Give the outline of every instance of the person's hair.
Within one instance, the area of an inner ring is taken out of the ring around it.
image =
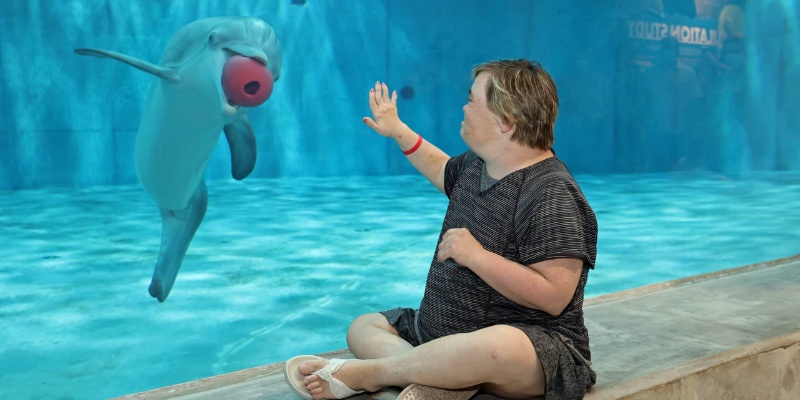
[[[516,126],[511,139],[529,147],[547,150],[551,148],[554,142],[554,127],[558,112],[558,95],[555,83],[550,75],[536,62],[520,59],[492,61],[478,65],[472,71],[473,79],[484,72],[490,75],[486,88],[486,97],[489,109],[505,123]]]

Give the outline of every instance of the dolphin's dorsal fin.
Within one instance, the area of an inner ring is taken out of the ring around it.
[[[171,83],[174,83],[180,80],[180,77],[175,70],[163,67],[137,58],[114,52],[105,50],[88,48],[79,48],[74,50],[78,55],[83,55],[114,59],[120,61],[136,68],[154,75]]]

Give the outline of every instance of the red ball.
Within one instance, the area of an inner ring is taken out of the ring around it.
[[[236,55],[229,58],[225,64],[222,71],[222,87],[225,94],[234,104],[246,107],[255,107],[264,103],[269,97],[273,90],[274,80],[271,73],[267,67],[257,60],[239,55]]]

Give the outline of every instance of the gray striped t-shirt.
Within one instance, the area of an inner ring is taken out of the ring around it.
[[[555,156],[507,175],[485,190],[481,189],[481,177],[485,162],[472,152],[468,151],[448,161],[445,171],[445,192],[450,200],[439,239],[451,228],[467,228],[485,249],[524,265],[555,258],[576,258],[584,260],[584,268],[578,286],[570,303],[563,313],[555,317],[542,311],[524,307],[509,300],[493,289],[469,269],[461,266],[452,259],[440,262],[434,254],[418,316],[417,329],[424,341],[452,334],[468,332],[499,324],[529,325],[567,336],[586,360],[590,359],[588,333],[584,325],[582,308],[588,271],[594,267],[596,254],[597,226],[595,215],[566,166]]]

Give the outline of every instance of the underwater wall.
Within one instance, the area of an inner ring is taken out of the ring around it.
[[[555,149],[575,173],[629,173],[703,170],[732,176],[758,170],[800,170],[800,36],[797,0],[727,1],[599,1],[351,0],[152,1],[147,0],[5,0],[0,5],[0,190],[135,183],[133,152],[136,130],[153,76],[113,60],[76,56],[73,48],[90,47],[116,51],[156,63],[173,33],[192,20],[214,16],[243,15],[259,17],[274,27],[283,47],[283,71],[270,100],[248,113],[258,138],[258,161],[251,177],[354,176],[414,173],[392,141],[379,136],[362,124],[361,117],[368,115],[367,93],[376,80],[384,81],[400,93],[399,116],[424,137],[452,155],[465,150],[458,134],[473,65],[497,58],[530,58],[540,61],[558,83],[561,103]],[[230,154],[222,137],[206,172],[208,179],[230,179]]]

